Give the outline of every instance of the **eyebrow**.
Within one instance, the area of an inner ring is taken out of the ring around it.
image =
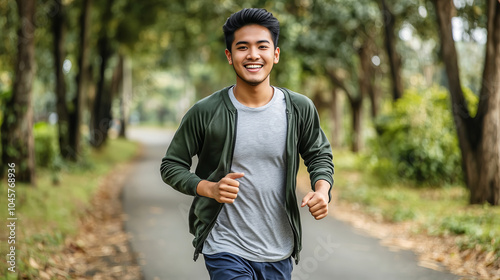
[[[249,42],[245,41],[239,41],[234,45],[238,46],[237,45],[245,44],[249,44]],[[257,40],[257,44],[266,43],[270,44],[271,43],[267,40],[259,40],[258,42]]]

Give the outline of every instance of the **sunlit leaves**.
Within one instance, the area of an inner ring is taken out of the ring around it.
[[[378,136],[373,143],[373,150],[378,159],[389,159],[390,165],[384,170],[389,174],[394,174],[394,178],[401,178],[415,181],[420,183],[424,182],[437,184],[446,183],[458,183],[462,182],[461,158],[452,117],[449,98],[447,91],[436,87],[427,89],[407,91],[403,97],[396,102],[392,108],[382,114],[375,123]],[[469,92],[467,97],[473,108],[477,103],[477,98]],[[380,160],[380,163],[386,164],[388,163]]]

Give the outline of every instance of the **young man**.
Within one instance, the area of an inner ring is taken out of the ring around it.
[[[229,17],[223,27],[226,43],[226,56],[236,75],[236,84],[221,90],[197,102],[185,115],[161,163],[161,174],[164,181],[180,192],[194,196],[189,216],[190,232],[194,235],[195,261],[202,252],[211,279],[221,280],[234,279],[291,279],[292,256],[298,264],[301,247],[301,231],[299,210],[296,195],[296,178],[301,155],[310,175],[312,190],[302,199],[301,207],[308,206],[313,217],[318,220],[327,216],[333,177],[333,168],[331,147],[321,128],[317,112],[311,101],[306,97],[283,88],[271,87],[270,82],[270,72],[279,59],[281,50],[277,47],[279,32],[279,22],[272,14],[263,9],[243,9]],[[193,174],[190,170],[193,155],[198,155],[199,162]]]

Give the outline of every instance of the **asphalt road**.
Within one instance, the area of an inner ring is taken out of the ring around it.
[[[193,262],[192,236],[188,231],[187,219],[191,198],[172,189],[161,180],[159,172],[159,165],[172,136],[172,132],[150,129],[131,129],[127,136],[144,144],[143,155],[137,162],[134,170],[129,176],[122,195],[124,211],[126,215],[125,229],[132,235],[131,245],[134,251],[139,254],[138,260],[146,280],[198,280],[209,279],[201,255],[197,262]],[[461,279],[459,276],[418,266],[418,260],[413,252],[404,250],[394,252],[381,245],[377,239],[360,233],[347,224],[330,217],[317,221],[312,218],[305,207],[302,213],[304,248],[301,254],[301,262],[294,268],[292,280],[327,280],[331,279],[348,280],[368,279],[373,280],[447,280]]]

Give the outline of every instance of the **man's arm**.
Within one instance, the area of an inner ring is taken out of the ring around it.
[[[195,196],[197,186],[202,179],[190,171],[192,163],[192,158],[203,144],[203,139],[204,127],[199,119],[196,103],[185,115],[168,148],[165,155],[162,160],[160,167],[160,171],[163,181],[175,189],[185,194]]]
[[[332,161],[333,157],[330,144],[320,125],[320,121],[318,113],[311,100],[307,98],[307,102],[303,103],[301,112],[302,116],[299,150],[309,173],[313,191],[307,194],[303,199],[302,206],[308,205],[311,213],[317,220],[324,218],[328,213],[328,204],[331,199],[330,193],[333,183],[334,166]]]

